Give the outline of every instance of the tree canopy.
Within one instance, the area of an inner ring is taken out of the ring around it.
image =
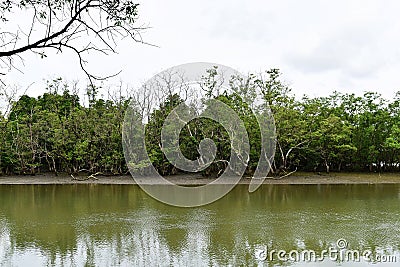
[[[275,119],[277,141],[275,158],[271,163],[271,175],[280,176],[295,170],[312,171],[400,171],[400,91],[390,101],[373,92],[367,92],[360,96],[335,92],[329,96],[312,98],[308,97],[296,98],[281,80],[279,70],[274,69],[259,75],[249,75],[239,88],[232,82],[230,91],[217,90],[213,81],[214,72],[208,72],[203,86],[208,89],[203,100],[218,99],[233,109],[244,123],[250,142],[250,152],[247,170],[249,174],[254,172],[259,158],[261,142],[257,116],[266,116],[258,111],[253,113],[244,98],[255,99],[257,95],[265,105],[269,105]],[[128,169],[124,158],[122,146],[122,126],[126,109],[131,101],[140,110],[149,110],[146,122],[146,144],[150,161],[162,175],[174,174],[180,172],[167,159],[161,148],[161,129],[170,112],[179,104],[186,103],[192,112],[198,112],[196,107],[187,102],[183,94],[165,90],[166,95],[159,101],[148,107],[135,95],[125,96],[118,94],[109,99],[99,98],[95,87],[87,91],[90,102],[86,105],[82,104],[78,93],[60,79],[48,83],[47,92],[37,98],[24,95],[12,103],[10,113],[0,115],[0,173],[8,173],[67,172],[72,173],[82,171],[116,174],[126,173]],[[202,174],[218,176],[227,166],[231,147],[227,131],[215,121],[201,118],[190,121],[179,134],[179,145],[182,152],[188,159],[197,159],[199,143],[205,138],[211,138],[216,144],[216,159]],[[152,99],[148,94],[145,99]]]

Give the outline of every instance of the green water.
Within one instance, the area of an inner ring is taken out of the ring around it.
[[[374,262],[371,266],[400,266],[400,185],[265,185],[250,195],[247,186],[240,185],[222,199],[210,205],[192,209],[171,207],[152,199],[134,185],[0,185],[0,266],[204,266],[366,266],[366,262],[326,258],[322,261],[280,260],[276,258],[256,259],[255,253],[266,249],[269,253],[273,250],[297,251],[314,250],[318,253],[331,246],[336,246],[337,239],[344,238],[348,243],[347,249],[372,250]],[[384,253],[389,256],[384,264],[374,258]]]

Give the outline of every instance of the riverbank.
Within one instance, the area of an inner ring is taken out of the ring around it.
[[[299,172],[282,179],[273,179],[269,177],[265,179],[264,184],[391,184],[400,184],[400,173],[384,173],[380,174],[376,173],[339,173],[325,174],[303,173]],[[130,175],[116,176],[96,176],[96,179],[78,180],[74,180],[71,176],[65,175],[56,176],[53,174],[39,174],[34,176],[0,176],[0,184],[136,184],[136,182]],[[211,182],[215,179],[206,178],[199,175],[177,175],[166,177],[171,182],[180,185],[203,185]],[[141,178],[139,183],[148,184],[162,184],[160,181],[154,178],[149,177],[147,178]],[[250,177],[245,177],[240,180],[239,184],[249,184],[251,180]],[[86,176],[81,176],[76,179],[86,179]]]

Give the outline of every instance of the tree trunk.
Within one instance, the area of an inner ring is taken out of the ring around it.
[[[328,163],[326,159],[325,161],[326,171],[327,174],[329,174],[330,168]]]

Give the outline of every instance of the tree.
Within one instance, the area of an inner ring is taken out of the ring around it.
[[[361,169],[367,168],[371,171],[378,169],[379,171],[387,166],[387,147],[384,146],[385,141],[390,134],[390,129],[392,129],[392,124],[396,122],[394,117],[390,113],[386,104],[387,102],[377,93],[371,92],[367,92],[361,97],[355,98],[351,96],[352,102],[351,101],[348,106],[352,106],[352,112],[345,112],[352,115],[349,119],[354,128],[352,132],[352,141],[357,148],[356,163],[357,167]]]
[[[326,172],[329,173],[332,165],[336,162],[338,171],[340,171],[342,166],[343,162],[349,160],[349,154],[357,150],[351,143],[350,136],[351,128],[337,116],[331,114],[326,118],[323,119],[318,126],[318,128],[311,135],[313,139],[313,146],[316,150],[321,158],[326,169]]]
[[[152,111],[154,112],[150,115],[149,122],[146,126],[146,148],[148,152],[149,158],[154,167],[158,170],[157,171],[164,175],[168,174],[172,174],[176,172],[176,168],[169,162],[162,150],[161,137],[161,132],[164,123],[166,119],[172,110],[180,104],[184,102],[178,94],[172,94],[167,96],[165,102],[160,104],[159,109]]]
[[[280,80],[281,73],[279,69],[272,69],[266,72],[268,77],[261,76],[254,81],[256,85],[259,89],[264,102],[270,108],[274,118],[276,127],[277,143],[277,152],[271,171],[280,176],[281,172],[285,173],[293,166],[298,165],[298,160],[293,155],[295,151],[302,148],[307,142],[307,129],[300,109],[300,105],[290,93],[291,89]],[[277,162],[279,165],[275,166]]]
[[[2,24],[12,30],[4,30],[0,34],[0,67],[3,75],[12,68],[17,68],[16,61],[24,59],[22,54],[28,51],[34,52],[42,57],[46,57],[46,53],[50,48],[62,53],[66,49],[73,51],[77,57],[81,68],[87,76],[92,85],[94,80],[104,79],[107,77],[100,77],[92,74],[87,70],[85,54],[89,52],[97,52],[105,54],[116,53],[116,40],[127,37],[137,42],[144,43],[139,32],[143,28],[135,25],[138,13],[138,4],[128,0],[27,0],[1,0],[0,5],[0,19]],[[30,17],[31,24],[29,28],[22,32],[17,28],[13,29],[11,18],[16,10],[21,15]]]

